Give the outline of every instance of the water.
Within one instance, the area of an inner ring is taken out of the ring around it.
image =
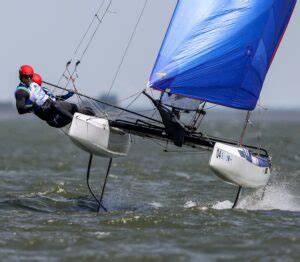
[[[129,156],[122,159],[114,160],[103,204],[109,209],[109,213],[96,213],[97,206],[88,192],[85,177],[88,155],[78,149],[62,134],[57,130],[48,128],[45,124],[26,117],[0,120],[0,211],[0,251],[1,257],[11,261],[58,261],[115,261],[219,261],[228,260],[299,261],[300,257],[300,198],[299,194],[300,176],[299,165],[300,155],[299,122],[298,113],[285,114],[276,112],[266,116],[260,126],[263,135],[261,141],[273,156],[274,171],[271,183],[266,190],[265,198],[261,201],[261,190],[244,190],[237,210],[231,208],[237,189],[224,183],[214,176],[207,166],[210,154],[196,153],[165,153],[153,143],[137,138]],[[204,123],[205,130],[215,135],[236,138],[240,131],[240,115],[229,116],[218,113]],[[104,177],[108,160],[95,158],[92,175],[92,187],[98,191]],[[248,134],[249,142],[257,143],[257,135],[253,126]]]

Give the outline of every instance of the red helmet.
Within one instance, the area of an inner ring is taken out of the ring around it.
[[[43,82],[42,78],[39,74],[35,73],[34,72],[32,79],[32,81],[39,85],[40,86],[41,86]]]
[[[19,73],[22,77],[24,75],[28,76],[32,76],[34,74],[34,70],[31,66],[27,65],[22,65],[19,70]]]

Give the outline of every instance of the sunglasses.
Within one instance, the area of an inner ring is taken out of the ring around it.
[[[31,75],[24,75],[20,76],[26,79],[32,79],[33,76]]]

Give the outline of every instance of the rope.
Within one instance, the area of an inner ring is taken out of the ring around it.
[[[148,1],[149,0],[145,0],[144,5],[142,9],[136,24],[130,38],[123,55],[119,65],[113,79],[109,90],[107,94],[107,98],[110,95],[111,91],[115,84],[117,78],[119,74],[123,64],[126,56],[130,47],[136,32],[141,20],[147,5]]]

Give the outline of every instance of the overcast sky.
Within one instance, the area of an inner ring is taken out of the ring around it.
[[[1,2],[0,28],[1,34],[1,42],[0,57],[2,80],[0,101],[8,100],[13,101],[15,88],[18,83],[18,69],[21,64],[31,64],[46,80],[56,83],[63,71],[66,63],[72,56],[74,50],[94,15],[102,0],[52,0],[48,1],[34,0],[21,1],[17,0],[10,0]],[[80,90],[95,97],[108,90],[143,5],[144,0],[113,0],[112,11],[105,19],[81,64],[79,68],[79,77],[77,84]],[[149,0],[146,10],[124,63],[120,74],[113,89],[113,93],[117,93],[121,98],[137,92],[145,87],[175,5],[177,0]],[[278,108],[287,107],[300,107],[299,69],[300,53],[300,8],[298,3],[284,39],[269,73],[262,94],[261,104],[265,106]]]

